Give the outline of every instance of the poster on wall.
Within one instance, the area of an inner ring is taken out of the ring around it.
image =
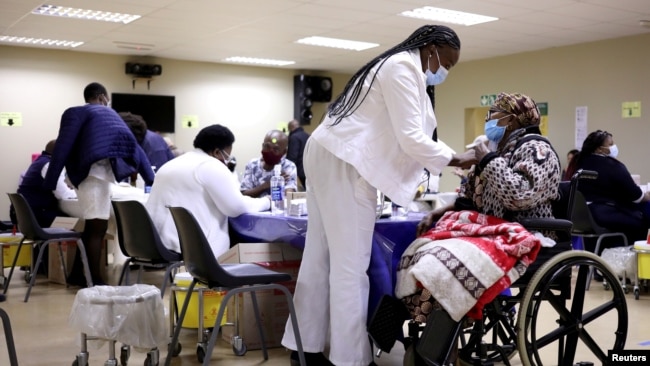
[[[548,103],[546,102],[540,102],[542,103],[537,103],[538,108],[540,112],[540,130],[542,135],[544,136],[548,136]]]
[[[575,110],[575,140],[574,144],[575,148],[580,149],[584,140],[587,136],[588,112],[588,106],[578,106]]]

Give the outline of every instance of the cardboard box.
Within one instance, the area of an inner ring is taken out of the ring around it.
[[[11,267],[19,246],[18,244],[23,237],[20,233],[13,235],[10,233],[2,233],[0,236],[0,250],[3,262],[3,268]],[[18,260],[16,264],[17,267],[31,267],[32,263],[32,249],[33,247],[31,242],[26,242],[21,249]]]
[[[48,245],[48,278],[50,282],[66,285],[66,277],[71,273],[77,249],[76,241],[62,243],[61,246],[63,253],[63,258],[67,273],[64,274],[59,256],[57,243],[53,242]],[[84,221],[80,219],[72,217],[56,217],[51,226],[76,231],[83,231],[84,225]],[[101,266],[101,274],[104,280],[108,280],[107,271],[107,253],[106,255],[107,240],[111,240],[114,236],[107,234],[102,245]]]
[[[58,249],[59,245],[55,242],[53,242],[48,245],[48,278],[50,282],[66,285],[66,279],[71,271],[76,253],[76,242],[65,242],[60,245],[63,252],[63,257],[67,272],[64,274],[59,256]]]
[[[302,250],[293,247],[288,244],[272,243],[239,243],[217,259],[221,263],[255,263],[275,271],[290,274],[293,280],[282,283],[293,293],[302,256]],[[281,291],[257,291],[256,293],[267,347],[279,347],[284,331],[289,311],[285,296]],[[239,320],[239,335],[244,341],[248,350],[261,349],[261,342],[252,306],[250,294],[239,294]],[[229,342],[234,333],[234,325],[225,325],[222,329],[223,339]],[[235,319],[234,299],[231,299],[228,306],[228,322],[233,323]]]

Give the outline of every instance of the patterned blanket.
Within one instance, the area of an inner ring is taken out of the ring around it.
[[[414,241],[403,254],[398,268],[395,295],[408,304],[412,298],[419,299],[423,293],[429,293],[455,321],[460,321],[465,314],[475,319],[482,318],[482,308],[520,277],[535,259],[540,249],[540,240],[520,225],[473,211],[449,212],[443,215],[434,227]]]

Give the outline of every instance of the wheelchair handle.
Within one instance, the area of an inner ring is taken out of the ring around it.
[[[571,179],[571,181],[577,180],[580,179],[597,179],[598,175],[598,172],[589,170],[579,169],[574,174]]]

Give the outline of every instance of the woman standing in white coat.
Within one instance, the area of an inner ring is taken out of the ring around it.
[[[447,165],[467,168],[476,162],[473,150],[457,155],[446,145],[431,138],[436,128],[436,121],[426,88],[443,82],[449,70],[459,61],[460,41],[454,31],[444,26],[428,25],[420,28],[405,40],[372,60],[356,73],[328,109],[327,115],[308,141],[304,155],[304,166],[307,177],[308,226],[305,248],[294,297],[302,339],[308,365],[366,366],[372,363],[372,354],[366,330],[369,281],[366,272],[369,265],[375,217],[377,190],[383,192],[395,203],[405,207],[414,197],[424,167],[434,175]],[[282,344],[288,348],[296,351],[295,336],[288,322]],[[291,364],[298,363],[297,353],[292,351]],[[326,344],[330,345],[329,359],[323,354]]]

